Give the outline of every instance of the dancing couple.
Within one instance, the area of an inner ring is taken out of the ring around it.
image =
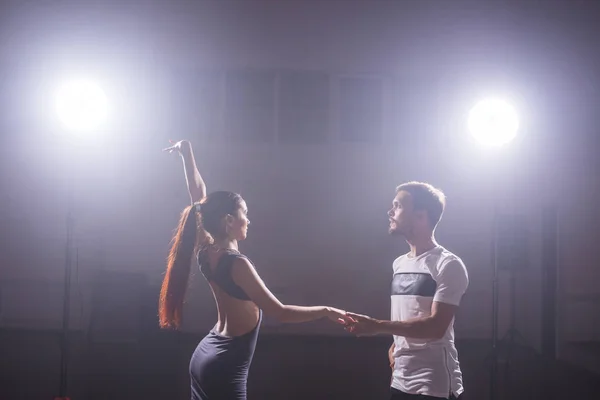
[[[166,148],[166,152],[177,152],[183,160],[185,176],[192,204],[183,210],[169,255],[159,301],[160,327],[177,329],[181,326],[183,305],[193,257],[197,259],[200,270],[212,289],[218,312],[218,319],[212,330],[199,343],[190,360],[191,400],[245,400],[248,371],[253,358],[263,313],[284,323],[300,323],[327,318],[357,336],[392,334],[394,341],[388,353],[392,375],[390,399],[456,399],[463,393],[462,376],[454,343],[454,316],[468,284],[467,272],[462,260],[435,242],[434,231],[445,209],[445,198],[442,192],[425,183],[411,182],[398,186],[389,212],[389,233],[404,238],[410,246],[410,252],[399,257],[393,263],[393,277],[391,285],[391,320],[380,320],[327,306],[299,306],[282,304],[269,290],[257,272],[251,260],[239,251],[238,242],[246,238],[249,221],[247,204],[239,194],[226,191],[207,193],[205,183],[196,165],[191,145],[188,141],[179,141]]]

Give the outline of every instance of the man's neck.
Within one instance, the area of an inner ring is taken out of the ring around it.
[[[406,240],[410,247],[410,255],[413,257],[417,257],[426,252],[438,246],[438,245],[433,235],[429,235],[421,238],[407,238]]]

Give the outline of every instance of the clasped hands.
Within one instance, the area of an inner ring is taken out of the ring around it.
[[[365,315],[357,314],[349,312],[345,312],[343,317],[338,318],[337,322],[343,326],[345,330],[358,336],[370,336],[375,335],[379,333],[379,321],[375,319]]]

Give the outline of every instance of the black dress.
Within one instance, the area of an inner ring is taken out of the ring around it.
[[[262,318],[262,311],[259,311],[259,319],[257,325],[249,332],[243,335],[232,337],[223,336],[212,330],[201,341],[194,352],[191,359],[189,369],[191,381],[191,400],[246,400],[248,370],[252,362]],[[206,279],[215,283],[223,290],[232,297],[243,300],[250,300],[246,294],[233,280],[230,273],[233,262],[237,257],[246,257],[231,250],[222,255],[214,271],[210,270],[208,261],[205,253],[201,251],[198,255],[198,261],[201,270]]]

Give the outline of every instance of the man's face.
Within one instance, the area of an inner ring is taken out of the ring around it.
[[[413,223],[413,200],[411,194],[405,191],[399,191],[394,198],[392,204],[392,208],[388,211],[389,221],[389,228],[388,230],[391,235],[399,235],[406,236],[411,234]]]

